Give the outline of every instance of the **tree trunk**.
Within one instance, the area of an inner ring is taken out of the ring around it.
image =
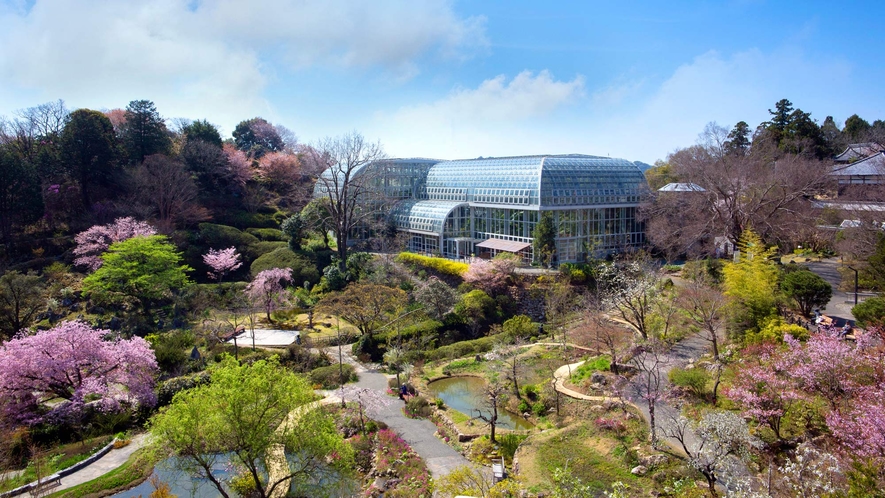
[[[490,421],[490,426],[491,430],[490,435],[490,439],[492,443],[496,443],[496,430],[497,410],[496,401],[493,407],[493,414]]]
[[[651,443],[654,447],[656,440],[656,431],[655,408],[655,400],[649,400],[649,417],[650,433]]]
[[[715,328],[712,328],[709,330],[713,349],[714,361],[719,361],[718,337]]]

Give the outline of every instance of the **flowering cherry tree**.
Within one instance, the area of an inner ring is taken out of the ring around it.
[[[267,320],[272,322],[270,313],[287,302],[289,295],[285,288],[286,284],[291,283],[292,279],[292,272],[291,268],[273,268],[260,272],[247,286],[245,290],[248,297],[254,302],[259,303],[266,313]]]
[[[504,291],[507,287],[508,281],[516,266],[514,259],[507,257],[499,257],[491,260],[476,259],[469,266],[468,270],[464,275],[464,281],[482,290],[490,295],[494,295]]]
[[[732,385],[724,391],[725,395],[742,406],[745,415],[753,418],[758,422],[771,428],[777,438],[782,440],[781,423],[783,418],[802,395],[795,389],[795,383],[790,374],[790,363],[788,358],[772,344],[766,344],[759,348],[757,361],[752,361],[738,369]]]
[[[5,343],[0,350],[0,397],[15,401],[6,405],[7,415],[19,422],[32,423],[44,420],[39,411],[42,402],[57,399],[67,401],[50,407],[45,416],[51,419],[75,413],[88,404],[102,411],[112,412],[121,410],[125,407],[152,406],[156,403],[154,388],[157,365],[154,353],[147,342],[141,338],[106,340],[113,332],[94,328],[82,321],[70,321],[62,323],[51,329],[28,336],[19,336]]]
[[[210,267],[212,271],[208,272],[209,277],[220,282],[225,275],[237,269],[243,265],[240,260],[240,256],[235,247],[229,248],[220,250],[210,249],[207,254],[203,255],[203,260],[206,265]]]
[[[156,229],[148,223],[137,220],[131,217],[117,218],[113,223],[105,225],[96,225],[78,234],[75,238],[77,246],[73,251],[77,258],[73,261],[76,265],[85,267],[90,271],[96,271],[102,264],[101,254],[106,251],[112,243],[122,241],[137,236],[148,236],[157,234]]]

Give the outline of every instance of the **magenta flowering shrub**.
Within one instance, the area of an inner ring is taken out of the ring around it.
[[[398,481],[388,488],[384,496],[389,497],[430,498],[432,494],[432,481],[428,470],[424,462],[411,448],[404,440],[391,430],[385,429],[377,432],[376,470],[379,475],[393,476]],[[371,486],[366,492],[365,496],[375,496],[378,490]]]
[[[75,265],[86,267],[90,271],[96,271],[102,264],[101,255],[106,251],[112,243],[118,242],[138,236],[151,236],[157,233],[156,229],[148,223],[137,220],[131,217],[117,218],[113,223],[106,225],[96,225],[82,232],[75,236],[76,246],[72,252],[78,257],[74,260]]]
[[[111,331],[94,328],[82,321],[61,322],[54,328],[31,335],[20,335],[0,346],[0,399],[13,400],[3,407],[11,420],[26,423],[72,420],[89,404],[91,408],[106,412],[114,412],[141,406],[154,406],[156,399],[154,389],[157,364],[153,350],[144,339],[136,337],[126,340],[105,338],[114,336]],[[43,402],[55,399],[64,400],[50,408],[42,406]]]
[[[622,420],[616,418],[612,418],[598,417],[594,422],[598,428],[611,431],[619,435],[623,434],[627,430],[626,426]]]

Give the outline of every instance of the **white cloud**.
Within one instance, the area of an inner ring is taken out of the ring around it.
[[[253,114],[273,114],[262,94],[279,61],[298,70],[317,65],[350,68],[380,67],[400,80],[418,74],[421,57],[467,57],[486,46],[483,18],[459,18],[453,11],[449,1],[441,0],[425,2],[366,1],[226,0],[205,1],[175,0],[37,0],[27,9],[22,3],[0,6],[0,79],[0,113],[61,97],[74,106],[102,107],[123,105],[135,98],[150,98],[169,116],[207,117],[218,123],[234,123]]]
[[[584,86],[584,79],[580,75],[570,81],[556,81],[546,69],[534,76],[530,71],[522,71],[508,83],[505,76],[501,75],[484,81],[476,89],[457,89],[445,98],[432,103],[402,108],[393,116],[393,120],[404,123],[453,122],[466,125],[501,121],[524,120],[529,118],[545,116],[582,95]]]
[[[370,135],[380,137],[393,155],[451,158],[548,153],[584,153],[653,162],[678,148],[691,146],[708,122],[715,121],[728,128],[743,119],[753,126],[768,118],[767,110],[783,97],[788,99],[820,121],[828,114],[845,117],[856,110],[865,96],[852,92],[852,67],[841,60],[809,60],[799,51],[785,50],[768,53],[753,49],[727,56],[714,52],[702,54],[675,69],[670,76],[655,85],[646,75],[631,82],[619,76],[610,84],[588,91],[590,97],[585,101],[574,97],[583,93],[583,81],[579,78],[571,82],[554,82],[548,74],[542,72],[537,78],[523,77],[535,84],[506,85],[502,77],[486,81],[478,89],[455,92],[444,100],[402,109],[391,116],[379,115],[377,131]],[[536,119],[554,108],[561,109],[551,119]],[[535,89],[525,92],[509,90],[514,86]]]

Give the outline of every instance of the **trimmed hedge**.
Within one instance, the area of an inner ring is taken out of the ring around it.
[[[497,343],[506,342],[506,338],[504,334],[498,334],[473,340],[459,342],[432,350],[425,353],[425,358],[430,361],[434,361],[451,358],[456,358],[488,352],[492,350]]]
[[[320,385],[322,389],[336,389],[341,385],[340,374],[341,372],[338,364],[326,366],[317,368],[311,371],[309,375],[310,381],[315,385]],[[353,366],[348,364],[343,364],[344,383],[353,382],[357,381],[358,377]]]
[[[232,226],[223,225],[208,223],[199,223],[200,238],[206,246],[210,248],[221,249],[234,246],[241,252],[245,252],[245,248],[259,242],[259,239]]]
[[[262,241],[249,246],[249,252],[256,258],[281,248],[288,248],[287,243],[283,241]]]
[[[265,270],[273,268],[291,268],[293,272],[292,275],[292,281],[294,285],[301,286],[305,281],[309,281],[313,285],[320,281],[320,276],[319,272],[312,261],[305,257],[294,253],[287,247],[280,247],[270,252],[262,255],[253,262],[250,268],[253,276]]]
[[[280,241],[287,242],[289,237],[283,234],[281,230],[273,228],[248,228],[244,231],[254,236],[263,241]]]
[[[421,266],[438,272],[443,274],[460,277],[467,272],[469,265],[465,263],[458,262],[439,257],[430,257],[407,252],[402,252],[397,256],[396,260],[405,264],[411,264]]]

